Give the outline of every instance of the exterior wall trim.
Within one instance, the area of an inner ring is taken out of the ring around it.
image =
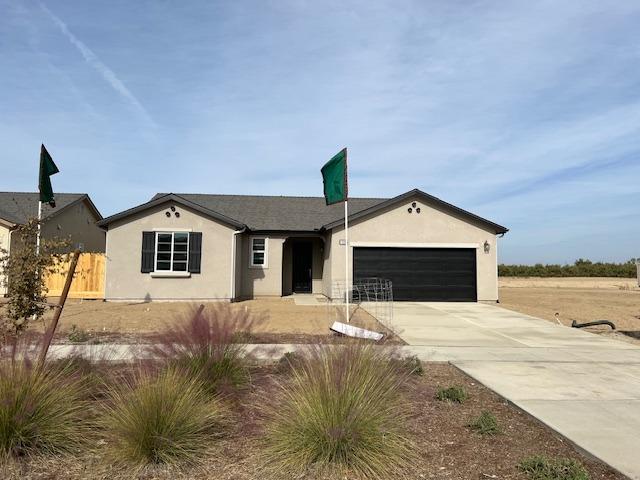
[[[429,243],[381,242],[349,242],[350,247],[379,247],[402,248],[470,248],[479,249],[482,245],[478,243]]]
[[[154,228],[150,231],[167,233],[176,232],[191,232],[194,230],[191,228]]]

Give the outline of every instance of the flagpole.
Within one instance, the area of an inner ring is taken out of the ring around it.
[[[345,234],[345,271],[346,305],[346,319],[347,323],[350,323],[350,292],[349,269],[349,250],[350,252],[348,233],[348,171],[347,150],[345,147],[345,152],[344,195]]]
[[[344,207],[345,221],[345,278],[346,300],[346,319],[347,323],[350,323],[350,293],[349,270],[349,251],[348,228],[348,202],[345,197]]]
[[[42,207],[42,202],[43,201],[39,200],[38,207],[38,219],[37,230],[36,249],[36,253],[38,256],[40,252],[41,234],[41,229]]]

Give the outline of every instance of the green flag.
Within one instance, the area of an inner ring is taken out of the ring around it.
[[[41,148],[39,178],[39,187],[40,201],[44,203],[48,203],[51,207],[55,207],[55,202],[54,195],[50,179],[50,176],[59,172],[59,171],[52,158],[42,143]]]
[[[347,149],[344,148],[323,166],[321,170],[324,186],[324,194],[327,206],[329,205],[347,200],[348,195],[347,174]]]

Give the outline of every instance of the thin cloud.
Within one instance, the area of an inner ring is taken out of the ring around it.
[[[92,50],[88,47],[72,33],[64,22],[44,5],[40,3],[40,7],[50,18],[67,38],[79,51],[87,63],[99,72],[104,79],[110,84],[112,88],[126,99],[130,104],[140,115],[150,127],[157,128],[156,123],[140,102],[109,67],[102,62]]]

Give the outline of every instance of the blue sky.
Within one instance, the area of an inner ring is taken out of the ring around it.
[[[321,195],[320,166],[344,145],[350,149],[350,190],[353,196],[392,196],[416,187],[511,228],[498,250],[503,263],[570,262],[579,257],[621,261],[640,254],[640,1],[401,1],[153,1],[135,0],[43,2],[0,0],[0,190],[33,190],[37,184],[38,145],[44,141],[63,173],[53,177],[54,190],[89,193],[105,216],[148,200],[156,191],[188,192]]]

